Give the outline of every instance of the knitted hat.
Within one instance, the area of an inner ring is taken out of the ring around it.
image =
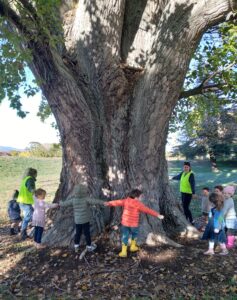
[[[234,195],[235,191],[235,188],[232,186],[226,186],[223,191],[225,193],[227,193],[231,195],[231,196]]]

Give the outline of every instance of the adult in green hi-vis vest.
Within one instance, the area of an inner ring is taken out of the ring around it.
[[[190,221],[191,224],[194,224],[192,214],[189,208],[190,203],[193,195],[195,195],[195,179],[193,171],[192,173],[190,162],[184,162],[183,171],[178,175],[173,177],[172,179],[176,180],[180,180],[180,188],[182,203],[183,208],[186,219]]]
[[[32,206],[34,202],[33,195],[36,188],[35,183],[37,175],[37,170],[32,168],[28,168],[26,171],[20,186],[19,193],[17,200],[23,213],[23,219],[21,229],[21,237],[24,241],[27,237],[27,227],[29,222],[31,221],[33,213],[33,208]]]

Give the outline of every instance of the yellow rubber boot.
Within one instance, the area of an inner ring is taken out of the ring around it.
[[[131,240],[130,252],[136,252],[140,249],[139,248],[136,243],[136,240]]]
[[[127,257],[127,245],[123,244],[122,245],[122,250],[119,254],[119,257],[125,257],[123,258]]]

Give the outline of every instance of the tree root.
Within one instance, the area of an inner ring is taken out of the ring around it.
[[[146,244],[150,246],[154,246],[159,244],[163,244],[179,248],[184,246],[181,246],[183,245],[177,243],[171,239],[167,236],[163,234],[159,234],[149,233],[146,239]]]

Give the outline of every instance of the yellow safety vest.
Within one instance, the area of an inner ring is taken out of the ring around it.
[[[24,204],[33,204],[34,202],[33,198],[33,194],[27,189],[26,184],[27,180],[30,178],[32,178],[32,176],[28,176],[24,178],[21,184],[18,197],[17,200],[17,202]]]
[[[187,173],[183,172],[181,176],[180,183],[180,192],[185,193],[192,194],[192,191],[191,186],[189,180],[190,176],[193,172],[191,171]]]

